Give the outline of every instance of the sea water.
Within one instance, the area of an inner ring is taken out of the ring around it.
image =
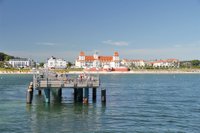
[[[109,132],[113,133],[120,132],[159,133],[165,132],[168,133],[200,133],[200,74],[143,74],[121,75],[100,75],[101,81],[101,88],[106,88],[107,92],[107,100],[106,104],[102,104],[100,98],[100,88],[97,92],[97,100],[94,104],[92,100],[92,90],[90,90],[90,97],[88,105],[74,103],[73,98],[73,89],[63,89],[62,99],[61,103],[56,101],[52,96],[50,105],[45,103],[43,96],[38,96],[37,91],[34,91],[34,96],[32,105],[26,105],[26,90],[29,84],[32,80],[32,75],[0,75],[0,133],[19,133],[30,132],[37,133],[76,132],[86,133],[89,132]]]

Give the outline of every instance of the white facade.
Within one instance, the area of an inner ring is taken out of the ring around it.
[[[8,62],[12,67],[17,68],[30,67],[32,67],[34,63],[33,64],[33,60],[24,58],[19,58],[21,59],[10,59]]]
[[[48,59],[47,63],[47,67],[50,68],[63,69],[67,67],[67,62],[65,60],[61,59],[57,59],[54,57],[50,57],[52,58]]]
[[[161,60],[153,62],[152,61],[152,66],[155,67],[160,67],[158,68],[163,67],[179,67],[180,64],[178,60],[172,59],[174,60],[169,59],[167,60]]]
[[[130,66],[139,67],[145,67],[146,63],[144,60],[131,60],[123,59],[121,63],[122,65],[130,67]]]
[[[179,67],[180,63],[179,60],[175,59],[171,59],[161,60],[152,61],[136,60],[131,60],[123,59],[121,63],[121,64],[125,66],[129,67],[133,66],[131,67],[142,67],[149,66],[157,68],[166,67],[166,68],[169,67]]]
[[[80,54],[76,61],[75,62],[75,66],[78,68],[103,68],[107,67],[112,68],[118,68],[120,67],[120,63],[119,56],[118,52],[115,52],[113,56],[99,56],[98,53],[96,53],[92,56],[86,56],[84,52],[80,52]]]

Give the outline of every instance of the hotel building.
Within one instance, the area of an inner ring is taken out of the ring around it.
[[[80,53],[76,61],[75,62],[75,66],[79,68],[108,68],[106,69],[113,68],[118,68],[120,67],[120,63],[119,54],[118,52],[114,52],[113,56],[99,56],[98,53],[96,53],[93,55],[85,55],[85,53],[84,52],[80,52]]]

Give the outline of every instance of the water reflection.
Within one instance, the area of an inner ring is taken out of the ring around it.
[[[107,86],[107,102],[105,106],[101,102],[100,90],[97,90],[97,99],[96,103],[92,101],[90,92],[89,104],[82,104],[74,103],[72,91],[66,89],[63,92],[63,96],[61,102],[57,102],[52,95],[50,104],[46,104],[44,101],[43,96],[38,96],[36,90],[34,96],[32,105],[26,105],[25,93],[29,82],[32,78],[22,77],[7,76],[2,79],[0,83],[0,132],[46,132],[50,133],[61,132],[194,132],[198,133],[199,129],[200,111],[200,101],[199,97],[200,91],[199,87],[200,75],[176,75],[176,79],[171,75],[119,75],[113,76],[105,75],[102,79],[103,86]]]
[[[55,100],[52,99],[52,102],[49,104],[44,102],[44,100],[43,96],[35,95],[34,97],[34,101],[32,105],[27,105],[26,108],[27,111],[30,116],[30,123],[31,131],[34,132],[56,132],[56,130],[58,130],[62,132],[75,132],[79,131],[84,132],[90,130],[90,131],[94,131],[99,129],[103,126],[101,123],[101,118],[100,116],[105,113],[106,108],[105,104],[103,104],[96,102],[94,103],[90,101],[88,104],[76,103],[75,104],[71,98],[71,103],[67,102],[66,102],[64,98],[63,101],[59,102]],[[57,125],[57,127],[54,126]]]

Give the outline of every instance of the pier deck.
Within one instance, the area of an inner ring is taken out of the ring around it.
[[[35,74],[33,80],[33,87],[36,89],[54,88],[98,88],[100,85],[99,77],[98,76],[90,75],[80,75],[83,77],[76,77],[72,78],[70,77],[66,77],[66,75],[58,75],[54,73],[47,73],[49,74],[43,73],[38,73],[40,74]]]
[[[49,79],[45,79],[43,80],[39,79],[38,81],[37,79],[35,83],[34,81],[34,88],[37,89],[52,88],[98,88],[99,86],[99,80],[87,80],[71,79],[65,80]]]
[[[33,76],[33,82],[31,82],[27,90],[27,95],[26,100],[27,98],[27,103],[30,104],[32,103],[33,95],[33,91],[34,89],[38,90],[38,94],[41,95],[43,89],[45,100],[45,102],[49,103],[50,101],[50,93],[54,91],[55,92],[56,90],[56,93],[52,93],[56,96],[54,97],[58,97],[59,101],[62,99],[62,89],[65,88],[70,88],[74,90],[74,100],[75,102],[79,102],[88,103],[89,95],[89,88],[93,89],[92,90],[92,97],[93,101],[96,101],[96,98],[97,88],[100,88],[100,82],[99,75],[92,75],[83,73],[83,74],[70,76],[66,74],[57,74],[57,73],[46,70],[42,70],[44,71],[36,72]],[[102,94],[102,97],[101,95],[102,102],[105,102],[106,100],[106,91],[107,90],[103,89],[101,90]]]

